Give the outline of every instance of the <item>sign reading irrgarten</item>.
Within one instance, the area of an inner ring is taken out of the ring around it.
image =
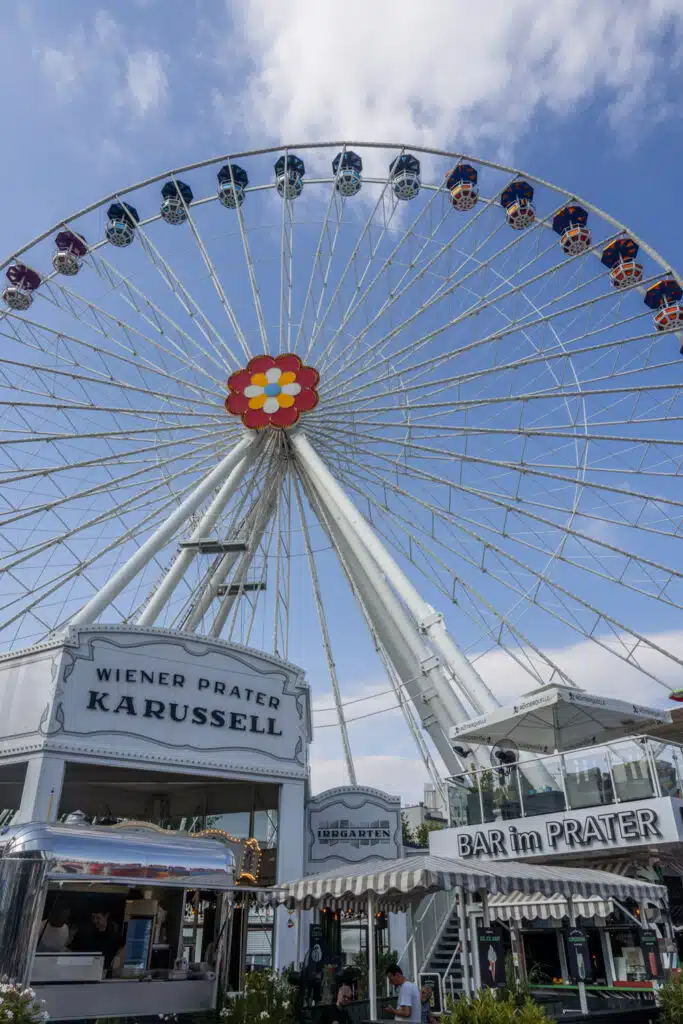
[[[357,846],[364,844],[387,844],[391,841],[392,835],[389,819],[354,823],[347,819],[341,819],[333,822],[325,822],[316,828],[316,839],[322,845],[332,845],[347,843]]]
[[[558,819],[545,820],[539,828],[523,829],[514,823],[502,828],[483,829],[468,833],[462,832],[457,833],[457,855],[462,858],[477,857],[488,857],[492,858],[550,853],[563,849],[589,848],[593,846],[626,845],[632,841],[662,840],[662,834],[657,813],[646,807],[630,810],[616,810],[586,815],[579,818],[565,817]]]

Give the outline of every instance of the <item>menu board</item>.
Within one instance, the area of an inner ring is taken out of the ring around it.
[[[571,928],[565,934],[568,972],[571,979],[575,982],[582,982],[591,981],[593,977],[592,962],[588,946],[587,936],[581,929]]]
[[[420,988],[425,987],[429,987],[432,991],[430,1002],[430,1012],[434,1014],[439,1014],[444,1011],[441,986],[442,984],[442,976],[437,972],[426,972],[419,975],[419,980]]]
[[[640,946],[642,953],[647,977],[652,980],[663,980],[663,971],[659,946],[659,940],[654,930],[648,929],[643,929],[640,934]]]
[[[148,965],[151,945],[152,932],[154,917],[134,917],[129,920],[127,925],[126,940],[124,956],[124,966],[146,969]]]
[[[502,932],[499,926],[493,925],[488,928],[479,926],[477,933],[479,968],[480,979],[482,987],[491,988],[504,987],[506,983],[505,966],[505,956]]]

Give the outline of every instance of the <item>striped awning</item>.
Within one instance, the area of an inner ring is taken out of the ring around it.
[[[636,900],[649,900],[664,908],[668,904],[666,887],[586,868],[471,859],[467,860],[423,855],[391,861],[374,860],[365,864],[361,872],[352,872],[349,866],[332,872],[315,875],[279,885],[277,898],[291,907],[309,908],[328,904],[332,900],[355,905],[365,903],[370,893],[379,901],[400,903],[413,902],[432,892],[448,890],[461,886],[469,892],[483,890],[491,894],[505,894],[513,892],[569,897],[632,898]]]
[[[488,901],[489,912],[492,919],[504,921],[543,920],[561,920],[570,916],[569,902],[567,898],[557,893],[550,896],[544,895],[540,892],[529,894],[514,891],[514,893],[491,895]],[[577,897],[572,900],[573,910],[577,917],[591,920],[597,924],[603,924],[608,916],[614,909],[614,902],[597,897]]]

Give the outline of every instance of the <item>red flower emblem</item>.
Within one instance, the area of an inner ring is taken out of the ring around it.
[[[274,357],[263,355],[252,358],[245,369],[233,373],[227,382],[230,393],[224,403],[229,414],[240,415],[245,426],[252,429],[262,429],[266,427],[285,428],[293,426],[298,420],[300,413],[312,410],[318,403],[317,385],[319,380],[318,371],[311,367],[304,366],[298,356],[289,353]]]

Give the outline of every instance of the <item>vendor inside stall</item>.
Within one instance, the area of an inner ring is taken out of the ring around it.
[[[0,890],[11,894],[11,912],[0,916],[0,972],[33,986],[52,1017],[65,1020],[214,1010],[217,992],[216,963],[230,942],[229,894],[234,886],[235,858],[231,848],[213,839],[198,838],[139,827],[118,830],[105,827],[33,824],[10,829],[0,839]],[[135,979],[145,979],[145,986],[128,984]]]

